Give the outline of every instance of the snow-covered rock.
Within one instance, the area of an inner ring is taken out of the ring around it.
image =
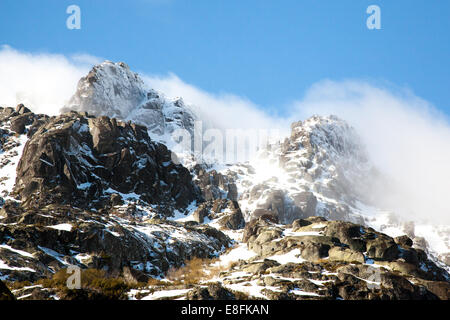
[[[76,91],[62,111],[72,110],[77,111],[84,111],[96,116],[102,115],[123,120],[129,120],[138,124],[144,125],[148,128],[150,136],[155,140],[168,143],[170,139],[170,134],[179,128],[192,132],[196,117],[192,110],[185,104],[181,98],[169,99],[162,94],[148,87],[136,72],[131,71],[127,65],[122,62],[114,63],[110,61],[106,61],[98,65],[94,66],[87,76],[80,79]]]

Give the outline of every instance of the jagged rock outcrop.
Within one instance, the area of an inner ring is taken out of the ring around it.
[[[232,230],[236,230],[244,228],[245,224],[244,218],[237,202],[235,201],[222,199],[218,199],[213,201],[207,201],[200,204],[193,214],[193,220],[199,223],[204,223],[206,219],[211,220],[217,220],[219,225],[227,229]]]
[[[208,171],[208,165],[204,164],[196,164],[192,170],[195,177],[194,183],[201,189],[204,201],[210,201],[218,199],[228,199],[234,201],[236,201],[238,197],[237,187],[234,181],[237,177],[235,173],[233,173],[230,175],[226,175],[219,173],[213,169]]]
[[[149,138],[145,127],[132,123],[128,123],[105,117],[94,117],[84,113],[71,112],[56,117],[52,117],[42,124],[38,123],[38,128],[30,127],[33,133],[24,148],[22,156],[17,168],[17,176],[14,191],[19,196],[24,206],[38,206],[52,203],[69,204],[79,207],[101,208],[108,204],[112,194],[121,194],[125,197],[134,197],[145,203],[159,206],[169,213],[175,209],[181,210],[198,197],[197,188],[193,185],[190,174],[187,169],[171,160],[171,153],[164,145],[156,143]]]

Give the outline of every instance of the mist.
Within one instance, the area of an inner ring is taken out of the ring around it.
[[[68,100],[75,92],[78,81],[81,77],[87,74],[92,65],[98,62],[98,58],[85,54],[75,54],[68,57],[63,55],[43,53],[37,54],[32,54],[16,50],[5,45],[0,47],[0,106],[5,107],[14,107],[20,103],[24,104],[36,113],[43,113],[55,116]]]

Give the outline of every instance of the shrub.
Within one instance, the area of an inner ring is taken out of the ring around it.
[[[61,269],[53,275],[52,279],[42,279],[37,282],[45,287],[55,289],[60,297],[63,299],[73,299],[80,300],[91,299],[114,300],[127,298],[127,293],[132,287],[122,278],[116,278],[108,276],[104,270],[94,269],[87,269],[81,270],[81,289],[69,289],[67,286],[67,279],[71,275],[67,273],[67,269]]]

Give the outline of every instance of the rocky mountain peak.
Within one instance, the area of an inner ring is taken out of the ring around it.
[[[236,183],[239,194],[238,198],[247,220],[263,215],[275,216],[276,220],[282,223],[290,223],[295,219],[318,215],[333,219],[353,220],[351,207],[356,201],[364,198],[365,185],[372,172],[373,166],[368,159],[365,149],[357,133],[349,124],[335,116],[314,116],[303,121],[296,122],[291,125],[291,135],[282,142],[278,142],[271,144],[247,164],[238,164],[221,172],[231,181],[233,176],[240,175]]]
[[[355,158],[360,161],[367,161],[367,157],[365,149],[357,132],[345,121],[333,115],[327,116],[319,116],[315,115],[304,121],[295,122],[291,124],[291,135],[286,144],[284,151],[298,150],[302,148],[309,152],[325,152],[330,156],[335,157],[340,157]]]
[[[144,82],[136,73],[132,72],[126,64],[122,63],[114,63],[110,61],[106,61],[93,67],[89,73],[79,81],[76,92],[72,97],[66,107],[67,109],[79,111],[85,111],[91,114],[122,118],[126,117],[130,111],[140,104],[146,98],[146,91]]]
[[[110,61],[106,61],[93,67],[89,73],[79,81],[76,91],[62,111],[66,112],[70,110],[84,112],[97,116],[106,116],[123,120],[129,120],[147,127],[153,139],[167,143],[171,133],[177,129],[185,129],[192,132],[193,128],[193,123],[196,117],[192,110],[186,105],[181,98],[169,99],[159,92],[148,87],[137,73],[131,71],[128,65],[122,62],[115,63]]]

